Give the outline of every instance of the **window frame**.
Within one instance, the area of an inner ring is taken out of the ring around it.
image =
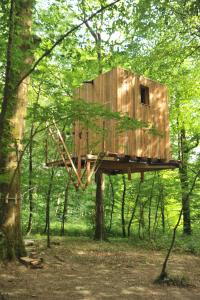
[[[139,87],[140,89],[140,104],[148,106],[150,106],[150,96],[149,87],[142,84],[141,83]]]

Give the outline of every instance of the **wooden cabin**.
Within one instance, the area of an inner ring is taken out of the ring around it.
[[[140,172],[142,177],[145,171],[151,171],[169,169],[174,169],[179,166],[179,162],[171,160],[171,154],[169,132],[169,115],[167,99],[167,91],[166,86],[147,78],[132,73],[121,68],[115,68],[107,73],[99,75],[96,79],[86,82],[75,91],[74,101],[81,99],[89,103],[99,103],[114,112],[119,112],[123,115],[127,114],[131,118],[145,122],[149,126],[132,130],[128,130],[118,133],[116,120],[107,120],[99,119],[95,120],[95,125],[102,129],[101,132],[96,131],[89,128],[77,121],[73,129],[73,136],[70,150],[63,134],[59,130],[56,124],[53,129],[49,127],[49,132],[55,143],[57,154],[60,158],[48,160],[48,151],[47,149],[46,166],[65,166],[69,175],[74,181],[71,171],[72,169],[78,181],[73,184],[80,186],[84,189],[90,181],[93,174],[98,170],[104,173],[112,175],[126,173],[131,179],[131,173]],[[152,134],[151,128],[156,128],[157,134]],[[86,173],[86,183],[83,183],[83,177]],[[82,173],[81,169],[85,169]]]
[[[99,127],[108,129],[105,135],[99,134],[91,130],[87,130],[77,123],[75,127],[74,154],[75,157],[79,155],[83,157],[89,154],[107,153],[107,155],[114,155],[136,157],[140,158],[159,159],[163,161],[169,161],[171,158],[169,131],[169,116],[167,98],[167,91],[166,86],[142,76],[137,75],[121,68],[114,68],[114,69],[97,77],[96,79],[85,83],[76,90],[76,98],[84,100],[91,103],[100,103],[112,111],[116,111],[125,114],[132,118],[143,121],[149,124],[149,128],[138,129],[134,130],[129,130],[120,134],[116,129],[116,121],[113,120],[105,121],[100,120],[97,122]],[[153,126],[157,129],[158,135],[153,135],[150,130]]]

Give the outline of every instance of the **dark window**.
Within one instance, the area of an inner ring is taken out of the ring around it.
[[[148,87],[141,85],[140,84],[140,89],[141,103],[147,105],[149,105],[149,87]]]

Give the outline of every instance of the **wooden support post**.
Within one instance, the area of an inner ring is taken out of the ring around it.
[[[45,163],[47,166],[48,160],[48,133],[47,136],[45,140]]]
[[[81,145],[82,132],[79,132],[79,142],[78,147],[79,145],[78,150],[78,156],[77,154],[78,158],[77,156],[78,162],[78,175],[81,179],[81,147],[80,149]]]
[[[87,161],[86,164],[86,180],[87,186],[90,182],[90,178],[91,180],[90,174],[91,170],[89,169],[91,169],[91,165],[90,161]]]
[[[105,121],[103,121],[102,128],[103,132],[102,133],[102,149],[101,149],[104,154],[105,150]]]
[[[79,153],[78,160],[78,174],[81,179],[81,157]]]
[[[89,152],[89,131],[87,127],[86,134],[86,150],[88,154]]]
[[[104,215],[103,196],[104,185],[103,180],[103,175],[101,171],[99,170],[98,170],[95,175],[96,187],[96,207],[95,226],[95,232],[94,239],[97,240],[101,240],[99,241],[105,240],[105,236],[104,219]]]
[[[141,172],[141,181],[143,184],[144,180],[144,172]]]
[[[128,180],[131,180],[131,170],[132,169],[128,168]]]
[[[9,200],[9,193],[7,193],[5,199],[5,203],[8,204]]]

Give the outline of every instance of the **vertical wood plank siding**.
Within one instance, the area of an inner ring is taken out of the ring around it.
[[[74,139],[76,156],[80,150],[82,157],[89,153],[94,154],[101,152],[115,153],[140,157],[163,159],[167,161],[171,159],[170,149],[169,128],[169,115],[167,99],[167,90],[165,86],[144,77],[132,74],[124,69],[116,68],[108,72],[99,76],[90,83],[85,83],[75,91],[75,98],[83,99],[88,102],[93,103],[99,103],[111,110],[121,112],[122,116],[126,114],[130,117],[146,122],[151,126],[155,126],[159,133],[157,136],[150,134],[148,128],[131,130],[121,133],[117,132],[117,125],[115,120],[108,120],[104,121],[100,119],[96,121],[96,124],[102,131],[105,127],[106,135],[94,130],[85,128],[85,130],[81,124],[75,123],[75,130]],[[149,104],[141,104],[140,84],[149,88]],[[80,131],[82,134],[80,140]]]

